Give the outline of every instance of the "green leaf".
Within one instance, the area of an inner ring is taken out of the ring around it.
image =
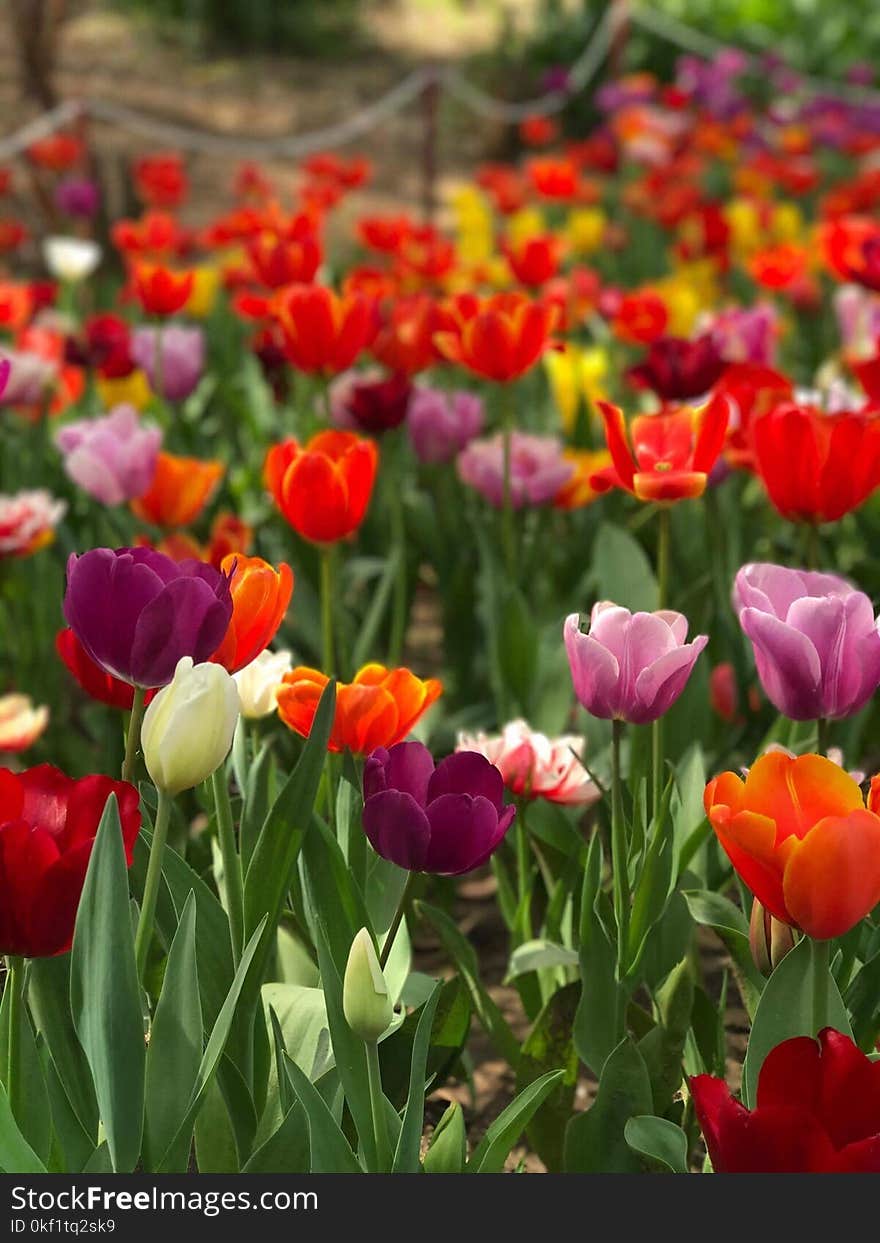
[[[515,1068],[519,1060],[520,1045],[495,1003],[491,998],[480,980],[478,960],[474,949],[449,917],[442,910],[418,900],[414,905],[418,913],[429,921],[439,935],[447,952],[455,963],[468,987],[476,1015],[495,1046],[496,1051]]]
[[[161,1160],[157,1164],[157,1172],[168,1172],[175,1161],[179,1145],[191,1135],[199,1109],[216,1070],[225,1047],[241,995],[263,933],[266,921],[264,917],[245,947],[231,986],[209,1038],[200,1062],[196,1078],[178,1130]]]
[[[70,954],[30,961],[28,983],[28,1003],[37,1033],[44,1039],[67,1098],[86,1134],[93,1136],[97,1134],[98,1114],[90,1070],[74,1028],[70,1010]]]
[[[619,986],[616,977],[616,947],[611,944],[598,911],[601,894],[602,850],[600,838],[597,833],[590,844],[584,878],[580,917],[581,998],[575,1017],[573,1032],[575,1047],[581,1060],[598,1076],[606,1059],[619,1041],[618,1012]]]
[[[655,1003],[659,1016],[658,1024],[639,1041],[638,1047],[648,1069],[653,1095],[653,1112],[658,1115],[665,1115],[682,1083],[682,1063],[686,1038],[691,1025],[694,991],[689,959],[683,959],[669,975],[655,995]]]
[[[604,521],[600,526],[593,547],[593,572],[597,598],[610,600],[633,611],[655,611],[659,606],[659,593],[650,562],[640,543],[626,529]]]
[[[647,1068],[641,1054],[628,1036],[612,1052],[602,1069],[597,1097],[588,1112],[573,1116],[566,1130],[565,1153],[566,1173],[632,1173],[642,1171],[641,1163],[628,1146],[625,1137],[625,1125],[631,1117],[650,1113],[652,1108],[652,1092]]]
[[[202,1055],[203,1026],[196,955],[196,900],[192,890],[182,911],[179,927],[169,950],[162,988],[153,1020],[146,1064],[146,1109],[144,1143],[144,1167],[150,1173],[169,1148],[181,1125],[198,1073]],[[165,1158],[165,1169],[185,1174],[189,1158],[190,1136],[184,1135],[176,1153]]]
[[[517,1075],[517,1090],[521,1091],[551,1069],[564,1068],[563,1077],[532,1118],[527,1130],[529,1142],[550,1172],[561,1172],[563,1166],[565,1125],[571,1115],[579,1067],[578,1057],[573,1044],[573,1025],[581,990],[580,983],[571,983],[556,991],[541,1010],[529,1035],[523,1045]]]
[[[274,773],[274,758],[271,747],[271,743],[267,741],[263,745],[247,772],[246,784],[243,788],[244,798],[240,822],[239,839],[242,869],[246,872],[269,808],[270,790]]]
[[[511,1150],[536,1112],[565,1076],[561,1069],[547,1073],[533,1082],[511,1102],[489,1127],[466,1167],[466,1173],[500,1173]]]
[[[22,1135],[44,1164],[49,1162],[52,1138],[51,1114],[45,1074],[26,1007],[23,1003],[19,1008],[18,1067],[19,1082],[14,1116]],[[0,1014],[0,1078],[8,1089],[8,1045],[11,1016],[11,996],[10,977],[7,973]],[[28,965],[24,963],[17,969],[19,973],[27,971]],[[28,991],[27,981],[23,990]]]
[[[457,1174],[464,1172],[467,1154],[466,1130],[463,1112],[458,1101],[452,1101],[441,1117],[433,1133],[423,1164],[425,1172],[431,1174]]]
[[[688,1148],[687,1137],[679,1127],[667,1119],[648,1115],[640,1115],[628,1119],[624,1129],[625,1141],[635,1153],[663,1166],[665,1171],[682,1174],[688,1173],[687,1162]]]
[[[742,1094],[744,1104],[751,1109],[755,1107],[759,1073],[767,1054],[782,1041],[798,1036],[816,1036],[813,1021],[811,945],[808,936],[804,938],[784,957],[767,981],[755,1014],[743,1069]],[[832,975],[828,972],[826,984],[828,997],[827,1024],[846,1035],[852,1035],[848,1015]]]
[[[545,939],[532,939],[516,947],[511,954],[507,974],[507,981],[532,971],[559,966],[577,966],[579,962],[579,954],[574,950]]]
[[[196,1119],[194,1130],[194,1140],[196,1164],[200,1173],[231,1174],[238,1173],[240,1168],[234,1130],[227,1105],[220,1087],[218,1074],[210,1084]]]
[[[683,896],[694,920],[698,923],[714,928],[730,952],[733,962],[735,976],[743,1002],[750,1019],[754,1018],[766,982],[755,965],[750,951],[748,922],[742,912],[730,901],[719,894],[706,890],[683,891]]]
[[[392,1167],[392,1173],[418,1173],[420,1144],[424,1120],[424,1107],[427,1059],[434,1019],[442,986],[438,983],[422,1009],[413,1046],[408,1096]]]
[[[351,664],[357,670],[367,663],[376,650],[376,641],[397,575],[400,554],[400,550],[396,548],[389,553],[378,585],[371,590],[370,604],[359,629],[352,654]]]
[[[293,1088],[305,1112],[308,1123],[311,1160],[310,1173],[364,1173],[346,1138],[320,1094],[308,1078],[292,1060],[287,1057],[285,1065]]]
[[[499,672],[504,688],[513,696],[515,703],[523,714],[530,715],[538,664],[539,635],[527,602],[521,590],[513,583],[508,582],[497,591],[498,599],[495,611],[495,622],[490,639],[496,647]]]
[[[125,854],[116,798],[110,795],[95,840],[76,920],[71,957],[70,992],[72,1021],[89,1064],[113,1169],[116,1173],[132,1171],[139,1160],[143,1127],[145,1067],[146,1056],[141,996],[136,967]]]
[[[22,1135],[13,1116],[5,1088],[0,1083],[0,1167],[6,1174],[46,1173],[46,1168]]]
[[[324,925],[329,949],[338,974],[343,977],[353,938],[362,927],[372,927],[363,896],[333,833],[318,816],[313,816],[303,847],[303,857],[307,879],[308,895],[313,911],[320,914]],[[332,912],[332,919],[326,918]]]

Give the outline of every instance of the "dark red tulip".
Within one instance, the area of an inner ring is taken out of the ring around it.
[[[652,343],[644,362],[628,370],[628,377],[637,387],[650,389],[664,402],[684,402],[705,394],[718,380],[726,365],[711,334],[705,334],[692,340],[669,336],[660,338]]]

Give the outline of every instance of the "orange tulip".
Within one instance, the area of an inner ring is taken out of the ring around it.
[[[317,434],[303,447],[293,438],[271,448],[267,454],[264,471],[266,484],[283,516],[302,538],[318,544],[330,544],[349,536],[359,527],[364,518],[372,493],[378,462],[378,451],[374,442],[347,431],[328,430]]]
[[[565,459],[573,463],[575,470],[572,476],[562,486],[553,499],[554,508],[564,510],[584,508],[593,502],[601,493],[593,487],[592,480],[596,474],[612,466],[611,454],[606,450],[565,449],[564,454]]]
[[[450,329],[435,334],[435,343],[443,356],[476,374],[498,382],[508,382],[518,379],[539,360],[550,343],[550,335],[558,316],[557,309],[519,293],[499,293],[483,299],[467,292],[454,298],[444,305],[451,320]]]
[[[144,495],[132,502],[132,511],[140,518],[161,527],[176,527],[188,525],[199,516],[224,472],[224,465],[218,461],[206,461],[159,452],[156,471],[150,488]]]
[[[823,756],[812,754],[795,757],[783,752],[769,752],[756,761],[744,781],[734,772],[725,772],[707,784],[704,801],[711,825],[739,875],[772,916],[822,941],[845,934],[880,901],[880,779],[873,778],[866,808],[859,785],[845,770]]]
[[[279,291],[272,303],[272,312],[282,332],[284,352],[290,363],[299,370],[311,374],[332,375],[348,369],[370,343],[375,327],[371,302],[361,294],[339,295],[332,290],[318,285],[296,284]]]
[[[271,642],[284,619],[294,587],[294,576],[289,566],[282,562],[277,569],[259,557],[247,557],[233,553],[224,558],[220,568],[227,575],[231,574],[230,587],[233,604],[233,612],[225,638],[210,660],[224,666],[231,674],[251,663]]]
[[[390,747],[404,739],[416,723],[441,694],[443,685],[436,679],[421,680],[406,668],[389,669],[379,664],[369,664],[360,669],[351,683],[337,685],[335,717],[327,749],[333,752],[349,750],[358,755],[367,755],[379,747]],[[288,727],[305,738],[309,735],[321,695],[329,680],[325,674],[307,667],[298,667],[285,675],[277,693],[279,715]]]
[[[191,296],[195,278],[193,272],[176,272],[162,265],[140,263],[134,270],[133,286],[135,295],[146,313],[162,317],[172,316],[183,308]]]

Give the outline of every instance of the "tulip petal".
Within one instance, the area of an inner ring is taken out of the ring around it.
[[[747,607],[740,613],[740,625],[753,643],[757,669],[764,691],[779,711],[795,720],[816,719],[823,715],[820,694],[821,668],[816,649],[807,637],[773,616]]]
[[[869,1139],[880,1145],[880,1062],[871,1061],[849,1037],[831,1028],[825,1028],[819,1035],[821,1050],[821,1074],[820,1091],[816,1110],[837,1149]],[[880,1153],[880,1149],[874,1148],[875,1154]]]
[[[463,793],[447,793],[428,803],[427,816],[430,824],[431,836],[424,869],[438,874],[457,875],[470,870],[486,859],[499,839],[499,815],[493,803],[481,796],[475,798]]]
[[[794,846],[785,868],[783,885],[786,905],[794,921],[809,935],[822,940],[844,935],[880,901],[880,817],[860,808],[845,816],[828,816],[821,820]]]
[[[388,788],[366,799],[363,812],[363,828],[372,846],[379,855],[410,871],[424,870],[427,862],[432,830],[425,812],[408,792]]]
[[[620,706],[619,679],[620,670],[617,659],[609,650],[591,636],[582,633],[579,629],[577,613],[566,618],[564,629],[564,640],[576,696],[582,705],[595,716],[605,719],[614,718]]]
[[[637,676],[635,687],[635,703],[629,719],[636,723],[647,723],[666,713],[677,700],[688,680],[698,657],[708,641],[707,636],[697,636],[692,643],[676,648],[657,659]]]

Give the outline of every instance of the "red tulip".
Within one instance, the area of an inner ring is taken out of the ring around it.
[[[65,628],[57,633],[55,641],[56,650],[60,658],[82,690],[91,698],[99,702],[121,710],[131,711],[134,693],[134,687],[105,672],[88,654],[71,628]],[[152,698],[155,692],[151,690],[146,693],[146,703]]]
[[[18,773],[0,768],[0,953],[28,957],[49,957],[66,952],[71,946],[77,910],[98,826],[109,796],[115,794],[118,804],[127,864],[131,866],[134,845],[140,829],[139,794],[134,786],[98,774],[75,780],[48,764]]]

